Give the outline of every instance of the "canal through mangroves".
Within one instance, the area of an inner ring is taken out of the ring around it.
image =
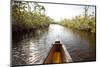
[[[95,61],[96,59],[96,35],[90,33],[85,31],[74,30],[69,28],[64,27],[60,25],[54,24],[50,24],[49,28],[45,29],[42,29],[38,30],[34,33],[27,34],[21,35],[17,34],[19,35],[14,36],[14,37],[12,41],[12,65],[21,65],[38,64],[42,64],[48,53],[51,47],[53,42],[57,39],[59,38],[61,41],[66,47],[66,48],[68,51],[73,60],[73,62],[79,62],[83,61],[81,62],[88,61]]]

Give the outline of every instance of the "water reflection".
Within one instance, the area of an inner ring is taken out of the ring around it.
[[[20,65],[35,64],[42,64],[48,53],[52,45],[52,44],[55,40],[55,39],[59,38],[61,40],[68,50],[74,62],[83,61],[87,61],[91,60],[91,61],[95,60],[96,54],[95,45],[96,47],[95,41],[96,43],[95,39],[95,35],[92,34],[88,32],[84,31],[73,30],[68,28],[66,28],[62,26],[54,24],[51,24],[48,29],[38,30],[34,33],[27,34],[21,35],[14,36],[12,46],[12,64],[15,65]]]

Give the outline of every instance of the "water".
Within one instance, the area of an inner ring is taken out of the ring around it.
[[[49,51],[52,46],[52,44],[55,40],[59,38],[63,43],[66,47],[73,60],[73,62],[77,62],[90,61],[95,61],[96,59],[96,37],[95,35],[85,31],[71,30],[73,29],[68,28],[55,24],[51,24],[48,29],[38,30],[34,33],[27,34],[21,35],[17,35],[13,38],[12,47],[12,64],[15,65],[23,65],[38,64],[42,64],[47,55]]]

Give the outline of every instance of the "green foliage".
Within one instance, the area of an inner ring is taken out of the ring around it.
[[[93,16],[88,16],[86,20],[84,20],[84,17],[80,16],[81,17],[76,17],[72,19],[64,19],[60,21],[60,24],[65,26],[68,27],[80,30],[86,30],[91,32],[94,33],[96,32],[95,28],[96,26],[95,17]]]
[[[84,14],[82,15],[77,16],[72,19],[66,19],[66,18],[60,21],[60,24],[65,26],[68,27],[80,30],[84,30],[89,31],[93,33],[96,33],[96,23],[94,14],[90,15],[88,15],[88,12],[89,6],[85,6],[84,10]]]
[[[53,21],[54,20],[49,17],[45,15],[45,11],[46,11],[44,6],[40,5],[37,3],[22,2],[18,1],[19,2],[14,2],[12,6],[12,26],[13,24],[12,28],[13,26],[13,31],[24,30],[32,29],[41,28],[49,26],[50,23],[53,22]],[[33,5],[30,5],[31,4]]]

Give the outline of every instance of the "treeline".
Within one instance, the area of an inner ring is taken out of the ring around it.
[[[44,28],[49,26],[49,24],[53,22],[53,19],[52,19],[48,16],[45,15],[45,11],[46,11],[44,6],[41,5],[37,3],[31,2],[26,2],[18,1],[14,1],[12,4],[12,31],[16,32],[20,31],[19,32],[27,31],[31,31],[39,28]]]
[[[89,15],[87,12],[87,11],[89,7],[87,8],[88,7],[83,8],[85,9],[85,11],[83,15],[77,16],[72,19],[66,19],[66,18],[62,20],[59,22],[60,24],[65,26],[68,27],[80,30],[90,31],[88,32],[96,33],[96,21],[94,13],[91,14],[93,15]]]

